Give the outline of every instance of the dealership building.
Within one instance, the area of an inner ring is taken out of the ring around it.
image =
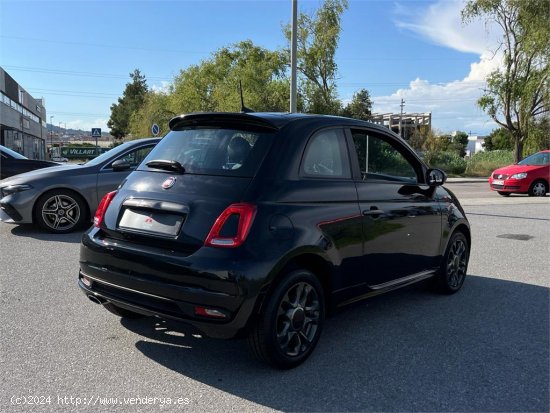
[[[0,90],[1,94],[0,103],[0,144],[22,154],[31,159],[46,159],[47,155],[46,146],[47,131],[46,112],[43,99],[37,99],[33,97],[7,73],[4,69],[0,67]]]

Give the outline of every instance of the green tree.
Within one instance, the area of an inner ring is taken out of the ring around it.
[[[425,125],[421,125],[415,128],[414,128],[409,138],[408,142],[411,147],[417,152],[421,152],[425,150],[425,145],[428,138],[432,133],[431,128]]]
[[[428,152],[442,152],[447,151],[450,143],[450,135],[442,135],[437,133],[437,131],[431,130],[428,133],[424,143],[424,150]]]
[[[447,150],[456,154],[460,157],[464,157],[466,154],[466,149],[468,142],[468,134],[462,131],[458,131],[448,138],[449,142]]]
[[[285,74],[286,62],[282,53],[259,47],[248,40],[229,47],[224,47],[213,53],[211,58],[180,72],[174,81],[173,89],[170,98],[170,106],[174,112],[209,111],[241,111],[241,105],[239,87],[239,82],[242,83],[244,102],[247,107],[257,111],[285,111],[288,106],[289,92],[288,81]]]
[[[177,114],[204,111],[241,111],[239,83],[242,83],[244,103],[247,107],[257,111],[284,111],[288,110],[289,92],[289,82],[286,76],[286,61],[283,53],[259,47],[247,40],[228,47],[223,47],[212,54],[210,58],[204,60],[199,64],[191,66],[181,71],[175,78],[167,93],[148,93],[142,107],[132,116],[131,127],[132,133],[138,135],[148,134],[153,121],[157,122],[162,129],[166,129],[168,120]]]
[[[312,15],[301,13],[298,18],[297,43],[297,67],[299,74],[299,91],[304,100],[304,110],[309,113],[336,114],[340,113],[342,104],[337,95],[337,88],[336,84],[337,68],[335,57],[341,30],[341,16],[348,6],[347,0],[325,0],[321,7]],[[291,34],[291,28],[288,24],[284,29],[286,37],[290,42]]]
[[[161,92],[149,91],[145,96],[142,106],[131,115],[129,127],[132,136],[137,138],[151,135],[151,127],[155,122],[160,128],[160,134],[162,135],[168,131],[168,121],[177,114],[170,109],[169,102],[169,95]]]
[[[513,141],[513,137],[507,129],[501,127],[493,130],[484,140],[483,146],[487,151],[500,150],[513,150],[514,145]]]
[[[484,94],[478,101],[478,105],[491,116],[495,122],[510,132],[514,141],[514,156],[516,163],[522,158],[524,145],[529,135],[529,126],[534,118],[550,110],[550,41],[550,8],[547,1],[533,0],[469,0],[461,13],[464,21],[480,18],[496,23],[502,29],[502,39],[499,46],[504,55],[502,67],[490,74]]]
[[[130,75],[132,81],[127,83],[122,97],[118,98],[118,103],[111,105],[111,115],[107,125],[110,129],[111,135],[118,139],[125,137],[130,131],[130,119],[133,113],[137,111],[142,105],[148,90],[146,79],[141,73],[139,69],[135,69]]]
[[[529,132],[529,136],[526,141],[524,149],[527,154],[531,154],[543,150],[550,149],[550,115],[546,115],[533,120],[530,127]]]
[[[372,103],[369,92],[365,89],[361,89],[353,95],[352,100],[346,105],[342,111],[342,115],[347,117],[364,120],[368,120],[371,118],[372,110]]]

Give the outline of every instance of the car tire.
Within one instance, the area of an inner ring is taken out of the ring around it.
[[[454,294],[460,290],[464,282],[467,272],[469,257],[469,247],[467,238],[462,232],[458,231],[453,234],[450,239],[439,269],[436,274],[435,279],[435,286],[438,292],[446,294]]]
[[[536,180],[538,181],[534,181],[529,190],[529,195],[531,196],[535,196],[539,197],[541,196],[545,196],[548,191],[548,185],[545,181],[541,180]]]
[[[124,308],[122,308],[112,303],[108,302],[107,302],[103,304],[104,308],[111,313],[122,318],[133,319],[137,319],[146,317],[145,315],[128,310]]]
[[[35,209],[35,222],[40,227],[50,232],[57,233],[69,233],[83,226],[87,219],[87,210],[85,202],[81,196],[75,192],[68,190],[58,189],[47,192],[38,199]]]
[[[266,299],[265,305],[257,321],[248,336],[248,343],[251,353],[259,360],[279,369],[288,369],[296,367],[307,359],[313,351],[319,339],[324,322],[325,308],[324,292],[320,283],[316,276],[308,270],[298,269],[287,274],[277,285]]]
[[[497,191],[499,195],[503,196],[504,197],[509,197],[511,193],[507,192],[499,191]]]

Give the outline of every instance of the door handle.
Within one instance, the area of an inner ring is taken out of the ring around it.
[[[384,214],[384,211],[377,208],[378,207],[373,206],[368,210],[363,210],[362,213],[365,216],[378,216]]]

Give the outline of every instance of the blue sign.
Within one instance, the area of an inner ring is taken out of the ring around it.
[[[101,136],[101,128],[92,128],[91,132],[91,136],[95,138],[100,138]]]
[[[154,136],[158,136],[159,132],[160,134],[160,129],[158,125],[156,123],[152,125],[151,131],[153,135]]]

